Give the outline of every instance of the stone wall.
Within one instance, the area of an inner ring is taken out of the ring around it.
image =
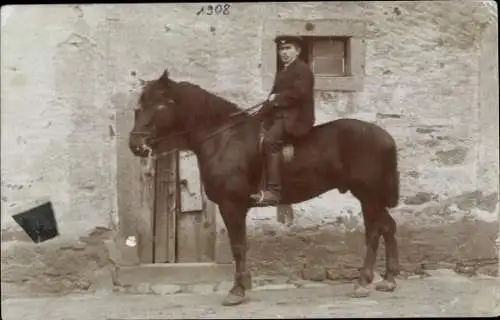
[[[137,77],[149,79],[158,77],[166,67],[176,80],[189,80],[244,107],[255,104],[267,96],[269,88],[262,87],[262,53],[263,24],[266,19],[363,19],[367,20],[365,78],[364,89],[356,93],[318,92],[316,98],[318,123],[341,117],[357,117],[380,123],[395,136],[399,148],[402,185],[402,207],[413,206],[409,216],[402,209],[397,218],[415,220],[415,206],[432,218],[445,212],[448,218],[454,220],[475,210],[442,209],[441,202],[461,196],[484,203],[482,213],[485,218],[492,219],[497,197],[498,183],[492,170],[498,159],[488,155],[499,139],[486,139],[490,134],[482,119],[493,119],[485,101],[494,101],[496,83],[486,81],[493,59],[482,59],[483,55],[489,55],[493,37],[490,25],[496,22],[495,13],[478,2],[324,2],[296,4],[232,4],[229,15],[197,15],[201,4],[45,6],[16,7],[2,24],[2,230],[15,228],[10,215],[34,199],[49,197],[53,200],[62,232],[70,236],[82,235],[95,226],[114,227],[118,222],[118,201],[124,201],[125,208],[131,201],[117,195],[117,181],[131,181],[128,171],[117,165],[117,142],[124,139],[129,130],[130,110],[137,93]],[[332,191],[318,198],[296,206],[296,224],[303,226],[336,222],[340,216],[357,218],[360,212],[359,203],[351,196]],[[275,209],[256,209],[251,212],[249,222],[253,228],[275,219]],[[119,158],[130,159],[131,155],[121,147]],[[483,33],[488,40],[480,41]]]

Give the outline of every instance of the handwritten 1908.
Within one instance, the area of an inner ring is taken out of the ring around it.
[[[198,15],[198,16],[202,14],[209,15],[228,15],[230,12],[231,5],[229,4],[218,4],[214,5],[210,4],[206,6],[202,6],[198,12],[195,14]]]

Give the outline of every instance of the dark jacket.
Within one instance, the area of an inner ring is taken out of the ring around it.
[[[315,121],[314,102],[314,96],[313,92],[314,86],[314,76],[309,66],[298,57],[287,69],[279,71],[276,75],[271,93],[276,93],[275,99],[269,103],[265,104],[258,112],[266,118],[280,116],[284,117],[285,131],[289,134],[297,137],[308,133],[313,126]]]

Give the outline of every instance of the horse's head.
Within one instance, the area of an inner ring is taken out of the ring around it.
[[[133,154],[137,156],[144,157],[148,155],[148,150],[154,150],[156,146],[155,140],[160,137],[171,131],[175,123],[176,102],[172,99],[171,92],[171,88],[172,82],[169,78],[168,72],[166,69],[160,78],[152,81],[141,81],[143,86],[138,103],[138,107],[134,111],[134,125],[129,137],[129,146]]]

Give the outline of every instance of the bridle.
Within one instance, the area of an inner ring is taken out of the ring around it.
[[[176,149],[168,151],[153,155],[153,149],[147,144],[143,143],[142,148],[148,152],[147,158],[147,162],[146,166],[150,172],[151,170],[153,160],[169,155],[178,151]],[[228,125],[224,126],[213,132],[197,143],[202,144],[208,140],[221,133],[231,128],[240,123],[241,122],[233,122]],[[154,143],[157,144],[168,139],[172,139],[172,137],[185,135],[198,129],[195,128],[191,129],[188,129],[175,132],[164,137],[154,139]],[[257,108],[267,102],[267,99],[252,106],[231,114],[228,118],[228,120],[232,119],[240,115]],[[148,136],[152,133],[148,132],[131,132],[130,135],[135,136]],[[256,113],[250,113],[251,116]]]

